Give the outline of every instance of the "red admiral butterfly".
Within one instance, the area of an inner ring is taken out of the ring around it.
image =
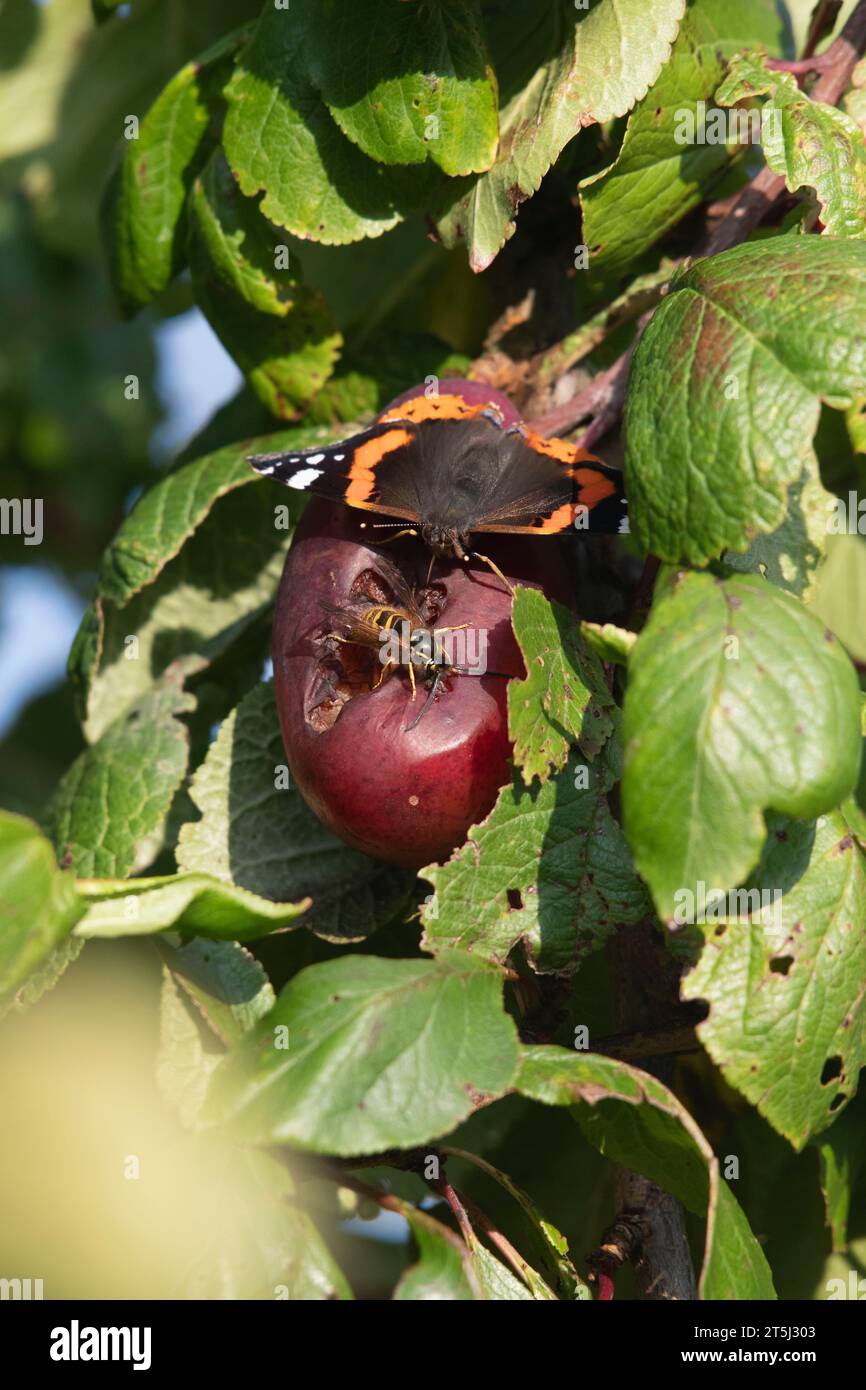
[[[419,396],[387,410],[371,427],[344,442],[297,452],[256,455],[248,460],[257,472],[295,488],[355,507],[396,517],[417,526],[425,543],[438,555],[465,558],[472,532],[486,532],[544,535],[561,533],[573,527],[591,532],[617,533],[629,529],[620,473],[571,443],[539,436],[520,423],[506,428],[495,404],[469,405],[460,395]]]

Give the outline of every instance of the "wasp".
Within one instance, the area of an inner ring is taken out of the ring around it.
[[[392,602],[379,602],[363,596],[352,601],[352,606],[321,603],[340,630],[327,633],[332,640],[378,650],[382,668],[371,688],[376,689],[402,667],[408,671],[414,704],[417,697],[417,672],[423,679],[432,681],[426,701],[406,732],[415,728],[434,700],[445,678],[451,675],[500,674],[467,670],[454,664],[443,650],[442,634],[470,628],[470,624],[431,627],[412,590],[395,566],[380,558],[381,579],[392,594]]]

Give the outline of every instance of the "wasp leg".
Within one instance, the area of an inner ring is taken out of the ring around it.
[[[391,662],[382,663],[381,673],[371,688],[374,689],[379,688],[391,674],[394,667],[395,663]]]
[[[408,667],[410,677],[410,681],[412,689],[412,702],[416,702],[416,685],[414,668],[410,659]]]

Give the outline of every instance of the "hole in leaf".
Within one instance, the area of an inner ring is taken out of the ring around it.
[[[770,972],[777,973],[786,977],[794,963],[794,957],[789,955],[774,958],[770,962]]]
[[[826,1060],[823,1067],[820,1080],[822,1085],[826,1085],[842,1075],[843,1062],[841,1056],[837,1055]]]
[[[523,906],[522,896],[519,890],[515,889],[507,889],[507,897],[509,908],[516,910],[521,910]]]

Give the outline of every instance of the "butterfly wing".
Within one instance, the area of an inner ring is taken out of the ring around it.
[[[275,453],[250,456],[248,461],[256,472],[292,488],[356,507],[414,521],[418,520],[418,496],[412,468],[417,463],[416,426],[410,421],[380,421],[358,435],[331,445],[285,453]]]
[[[620,472],[607,466],[593,455],[563,440],[545,438],[518,426],[507,432],[502,451],[502,465],[495,492],[472,529],[480,531],[512,533],[553,534],[565,531],[572,527],[596,533],[618,533],[627,529],[627,513]]]

